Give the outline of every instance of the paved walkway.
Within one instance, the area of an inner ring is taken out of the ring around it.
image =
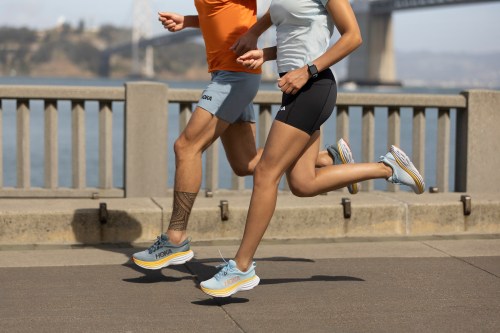
[[[257,271],[262,283],[252,291],[241,292],[228,299],[212,299],[196,288],[200,280],[210,277],[215,271],[214,266],[220,262],[219,249],[225,257],[233,257],[236,245],[201,246],[195,244],[196,259],[186,265],[155,271],[144,271],[133,266],[127,258],[138,249],[113,247],[85,248],[54,247],[30,248],[3,248],[0,252],[0,332],[294,332],[500,332],[500,239],[491,236],[485,239],[382,241],[313,243],[309,242],[270,243],[262,245],[257,255]]]

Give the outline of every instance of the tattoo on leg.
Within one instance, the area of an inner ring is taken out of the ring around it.
[[[174,195],[173,210],[168,230],[182,231],[186,230],[190,213],[194,203],[197,193],[182,192],[178,191],[174,191]]]

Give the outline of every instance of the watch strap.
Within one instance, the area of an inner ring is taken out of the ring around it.
[[[307,63],[309,73],[311,74],[312,78],[316,78],[317,77],[319,72],[318,71],[317,67],[311,62],[309,63]]]

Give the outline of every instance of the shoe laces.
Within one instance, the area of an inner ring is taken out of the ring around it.
[[[150,254],[158,249],[162,246],[163,241],[161,236],[158,236],[157,239],[154,244],[150,246],[148,250],[149,254]]]
[[[226,276],[228,273],[230,269],[229,264],[230,263],[226,261],[222,255],[220,249],[218,249],[220,257],[224,262],[224,263],[217,265],[216,268],[220,269],[219,272],[214,275],[214,277],[218,280],[224,276]]]

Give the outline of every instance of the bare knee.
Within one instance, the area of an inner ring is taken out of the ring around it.
[[[289,177],[288,179],[288,183],[290,190],[295,196],[300,197],[310,197],[315,195],[312,188],[310,183],[306,181],[300,180],[296,179],[298,178],[293,178]]]
[[[254,186],[259,187],[270,187],[272,186],[277,187],[279,183],[280,177],[278,176],[273,176],[271,170],[270,170],[261,164],[257,164],[253,171],[254,179]]]
[[[179,160],[191,158],[195,156],[197,152],[197,150],[192,142],[191,142],[181,135],[175,142],[174,145],[174,152],[177,160],[178,159]]]

